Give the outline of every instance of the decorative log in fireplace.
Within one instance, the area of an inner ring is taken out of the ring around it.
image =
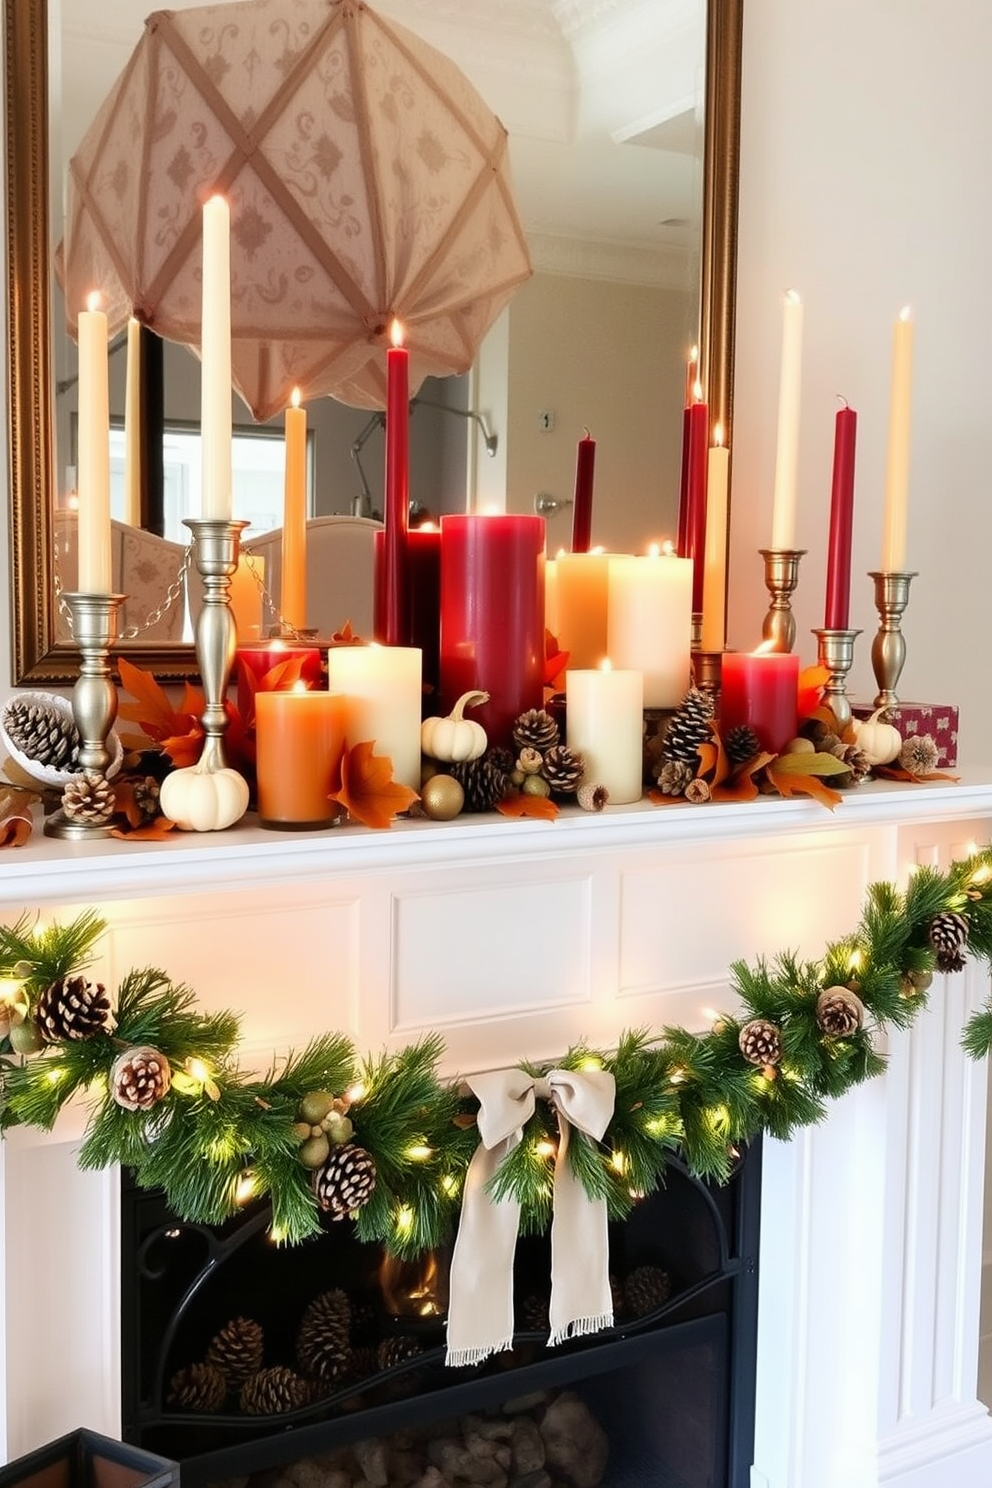
[[[548,1350],[546,1317],[550,1268],[546,1237],[522,1237],[515,1262],[515,1347],[484,1365],[454,1370],[444,1366],[444,1257],[430,1257],[428,1269],[398,1278],[379,1253],[356,1242],[349,1227],[329,1224],[318,1240],[281,1250],[267,1237],[268,1209],[256,1205],[219,1230],[180,1222],[168,1212],[160,1195],[122,1185],[122,1288],[123,1436],[126,1441],[181,1460],[184,1488],[228,1480],[341,1485],[362,1480],[352,1444],[375,1442],[379,1488],[462,1488],[472,1482],[471,1467],[455,1470],[460,1452],[488,1454],[482,1478],[494,1488],[596,1488],[592,1480],[563,1466],[549,1446],[546,1466],[517,1471],[519,1424],[511,1436],[507,1422],[529,1406],[527,1441],[552,1441],[574,1410],[607,1445],[603,1484],[613,1488],[746,1488],[753,1453],[760,1148],[754,1147],[724,1188],[698,1182],[673,1160],[665,1187],[637,1204],[629,1222],[611,1228],[610,1255],[616,1318],[613,1329]],[[424,1471],[415,1476],[416,1451],[423,1453]],[[596,1451],[582,1453],[585,1475]]]

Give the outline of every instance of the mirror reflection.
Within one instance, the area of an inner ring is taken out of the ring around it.
[[[546,513],[550,551],[568,545],[577,441],[587,427],[598,440],[592,539],[616,550],[640,551],[648,540],[674,536],[685,357],[698,332],[705,2],[619,0],[607,7],[526,0],[504,6],[466,0],[441,16],[424,0],[384,0],[376,9],[418,33],[456,60],[509,129],[513,179],[535,271],[498,320],[469,374],[424,383],[411,420],[411,499],[431,515],[490,507]],[[153,579],[159,601],[163,576],[174,571],[187,537],[180,517],[196,513],[196,428],[199,415],[199,363],[182,348],[166,342],[163,349],[163,504],[148,524],[165,549],[128,528],[124,420],[129,353],[123,343],[111,359],[115,499],[122,547]],[[52,242],[60,241],[66,164],[140,37],[148,0],[119,0],[109,15],[98,14],[82,0],[61,0],[51,34]],[[382,509],[383,427],[377,415],[322,397],[308,405],[308,509],[312,520],[338,515],[372,518]],[[244,438],[244,473],[235,477],[235,515],[252,521],[248,542],[281,524],[283,418],[255,427],[237,398],[233,417]],[[56,547],[71,510],[75,452],[75,348],[58,301],[55,308]],[[147,639],[178,640],[177,616],[159,617]],[[271,560],[266,583],[278,592]]]

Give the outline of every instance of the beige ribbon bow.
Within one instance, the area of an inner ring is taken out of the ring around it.
[[[513,1260],[519,1225],[520,1206],[512,1197],[494,1201],[487,1187],[505,1157],[522,1139],[522,1128],[534,1113],[538,1097],[551,1101],[558,1114],[560,1136],[555,1170],[551,1249],[550,1345],[612,1325],[613,1317],[608,1268],[607,1210],[605,1200],[590,1198],[567,1162],[570,1128],[601,1141],[614,1110],[615,1080],[607,1070],[553,1070],[538,1080],[518,1068],[474,1075],[466,1083],[479,1100],[478,1125],[480,1142],[467,1170],[459,1228],[451,1264],[446,1363],[456,1367],[478,1363],[513,1344]]]

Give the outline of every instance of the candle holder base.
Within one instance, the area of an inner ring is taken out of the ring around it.
[[[800,561],[807,550],[787,549],[760,549],[764,564],[764,582],[772,600],[762,625],[762,635],[766,644],[765,649],[781,653],[790,653],[795,642],[796,626],[791,607],[791,597],[798,584]]]
[[[879,690],[874,700],[875,707],[893,707],[899,703],[896,688],[905,662],[906,644],[901,631],[901,618],[908,603],[911,580],[917,576],[915,571],[873,571],[868,574],[874,584],[874,598],[880,621],[880,626],[873,640],[871,651],[872,666]]]
[[[80,773],[104,780],[114,757],[107,743],[117,716],[118,696],[111,676],[108,653],[118,636],[119,611],[126,597],[121,594],[99,595],[71,592],[62,596],[71,614],[73,637],[81,653],[80,672],[72,694],[73,718],[80,737],[78,760]],[[93,840],[110,836],[113,830],[110,820],[89,820],[69,816],[63,808],[45,822],[44,835],[72,840]]]
[[[857,629],[819,628],[811,632],[817,637],[817,652],[819,664],[827,669],[830,675],[824,688],[823,701],[829,707],[840,725],[845,725],[850,722],[852,715],[851,705],[846,693],[846,679],[853,662],[855,640],[862,632]]]
[[[715,704],[719,697],[721,686],[723,651],[706,651],[699,649],[691,655],[691,667],[693,683],[697,690],[712,695]]]

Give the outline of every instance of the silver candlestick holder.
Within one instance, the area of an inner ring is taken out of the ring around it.
[[[107,656],[118,635],[119,611],[126,597],[121,594],[95,594],[68,592],[61,596],[70,612],[73,637],[81,653],[80,673],[74,687],[71,701],[74,721],[80,736],[78,759],[80,770],[104,777],[113,757],[107,743],[117,716],[118,698]],[[113,830],[110,819],[90,821],[68,817],[61,808],[45,821],[45,835],[72,840],[93,840],[110,836]]]
[[[862,633],[859,629],[820,628],[813,631],[817,639],[817,652],[819,664],[828,670],[829,676],[824,688],[823,698],[841,726],[851,721],[852,711],[846,692],[846,679],[853,663],[855,639]]]
[[[798,583],[800,561],[807,550],[787,549],[760,549],[764,564],[764,581],[771,597],[771,603],[764,620],[762,630],[763,639],[771,644],[770,649],[778,653],[791,653],[795,640],[796,626],[791,607],[791,597]]]
[[[248,523],[241,520],[202,517],[182,519],[193,535],[193,559],[204,586],[204,601],[196,623],[195,644],[206,706],[201,718],[205,736],[200,762],[207,772],[223,769],[226,763],[222,740],[228,724],[225,702],[236,650],[236,626],[230,603],[230,581],[238,566],[240,535]]]
[[[879,691],[874,700],[875,708],[896,706],[899,702],[896,689],[905,662],[906,644],[901,629],[901,618],[908,604],[910,584],[916,573],[904,571],[873,572],[868,575],[874,582],[874,598],[880,621],[871,649],[871,661]]]

